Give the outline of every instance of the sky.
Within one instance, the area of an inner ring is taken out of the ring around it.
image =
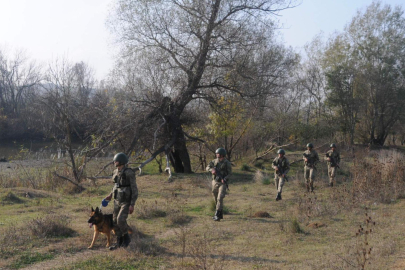
[[[83,61],[94,69],[96,79],[100,80],[106,77],[113,66],[117,46],[113,43],[113,36],[107,28],[105,23],[113,0],[0,0],[0,50],[10,52],[17,50],[25,50],[29,57],[45,65],[57,59],[63,58],[75,62]],[[294,8],[282,11],[277,18],[282,26],[280,30],[280,35],[285,45],[290,46],[299,51],[318,34],[322,31],[326,38],[336,31],[342,32],[344,27],[356,13],[358,9],[362,9],[371,4],[373,0],[298,0],[301,4]],[[405,10],[405,0],[381,0],[383,4],[399,5]]]

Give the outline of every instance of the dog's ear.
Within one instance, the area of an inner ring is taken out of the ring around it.
[[[91,209],[92,212],[94,212],[93,206]]]
[[[95,212],[98,213],[99,211],[99,207],[96,207]]]

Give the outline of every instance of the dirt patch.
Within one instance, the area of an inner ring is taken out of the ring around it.
[[[267,212],[263,211],[259,211],[259,212],[254,213],[253,217],[260,218],[272,218],[272,216]]]
[[[166,238],[174,237],[178,235],[178,233],[176,229],[172,229],[168,230],[155,236],[156,239],[168,239]]]
[[[307,227],[315,229],[317,228],[326,227],[327,225],[321,222],[315,222],[308,224]]]

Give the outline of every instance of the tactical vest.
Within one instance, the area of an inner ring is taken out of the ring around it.
[[[214,167],[221,173],[223,177],[226,177],[229,173],[227,169],[227,164],[225,158],[222,163],[223,164],[220,164],[219,159],[215,159],[214,162]],[[214,175],[213,178],[215,180],[216,180]]]
[[[281,161],[281,168],[285,171],[287,169],[286,158],[284,157]],[[279,157],[275,157],[277,158],[273,161],[273,165],[276,166],[280,165],[280,159]]]
[[[130,168],[124,168],[121,173],[117,174],[113,179],[115,184],[114,189],[114,199],[120,202],[130,202],[132,194],[132,190],[131,188],[130,181],[125,173],[129,171],[127,170],[133,170]]]
[[[305,162],[304,160],[304,164],[309,167],[313,167],[317,161],[315,152],[313,151],[308,151],[308,150],[304,152],[304,157],[305,155],[308,160],[308,162]]]
[[[338,157],[339,157],[339,153],[337,151],[333,151],[331,150],[326,153],[326,156],[332,159],[333,161],[334,162],[330,161],[327,161],[327,164],[332,167],[336,167],[337,163],[339,162]]]

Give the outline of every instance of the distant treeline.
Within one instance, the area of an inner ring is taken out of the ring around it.
[[[206,156],[220,146],[226,148],[230,159],[249,153],[258,153],[272,145],[305,144],[309,142],[334,142],[385,145],[388,137],[390,144],[403,144],[405,140],[404,120],[405,90],[405,20],[402,9],[374,2],[364,10],[357,13],[341,33],[337,33],[327,39],[317,36],[305,48],[305,52],[301,55],[277,41],[277,27],[266,14],[272,7],[270,1],[264,1],[270,6],[261,8],[244,7],[250,12],[242,13],[229,3],[202,10],[196,1],[181,7],[172,3],[165,7],[166,12],[159,12],[163,7],[154,7],[155,16],[147,16],[141,7],[130,5],[124,10],[117,6],[108,22],[113,28],[122,45],[122,56],[117,59],[115,67],[107,78],[99,82],[94,79],[92,68],[83,62],[73,63],[63,59],[52,63],[46,68],[29,59],[23,52],[0,51],[0,139],[54,139],[63,149],[68,149],[73,141],[80,141],[86,153],[101,151],[107,146],[131,154],[150,152],[151,156],[168,155],[178,171],[191,171],[190,154],[203,164]]]

